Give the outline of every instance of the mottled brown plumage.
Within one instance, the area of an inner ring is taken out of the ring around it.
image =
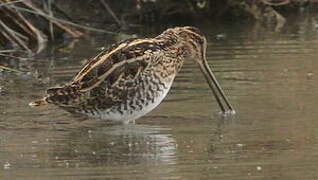
[[[122,121],[127,121],[136,119],[152,110],[161,102],[168,92],[176,75],[182,67],[184,60],[191,59],[198,63],[210,86],[223,112],[227,111],[225,105],[229,110],[233,111],[232,107],[223,93],[207,63],[205,58],[207,43],[205,38],[197,28],[187,26],[168,29],[155,38],[131,39],[124,41],[109,48],[90,60],[76,75],[69,84],[60,87],[47,89],[47,95],[43,98],[29,104],[33,106],[37,106],[49,103],[54,104],[70,112],[74,112],[81,113],[103,119]],[[220,95],[224,102],[221,102]]]

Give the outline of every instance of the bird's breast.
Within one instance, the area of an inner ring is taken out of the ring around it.
[[[121,100],[121,102],[115,105],[108,109],[98,109],[98,113],[91,114],[91,116],[96,116],[101,119],[117,121],[125,122],[129,121],[134,120],[146,114],[151,111],[161,103],[168,93],[172,85],[175,76],[165,77],[167,78],[163,78],[158,74],[154,73],[151,75],[145,76],[136,80],[135,82],[131,82],[128,87],[126,83],[123,88],[119,86],[117,88],[111,90],[114,91],[122,91],[126,94],[125,98]]]

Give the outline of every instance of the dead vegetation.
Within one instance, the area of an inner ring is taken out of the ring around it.
[[[17,0],[13,1],[7,0],[2,0],[2,3],[0,5],[0,35],[1,45],[0,56],[13,57],[13,52],[23,52],[30,55],[41,52],[45,48],[48,38],[48,34],[53,40],[54,36],[54,30],[62,31],[66,33],[73,38],[77,38],[83,35],[83,33],[76,29],[62,22],[58,21],[58,19],[53,17],[53,12],[51,8],[51,0],[45,1],[40,1],[39,5],[27,0]],[[45,29],[41,29],[37,21],[44,22],[49,26],[49,33],[45,32]]]
[[[188,23],[189,17],[195,17],[201,20],[204,18],[208,20],[226,18],[234,16],[242,19],[246,18],[266,24],[275,22],[277,29],[282,27],[287,20],[276,8],[299,5],[302,6],[307,3],[316,3],[318,2],[307,0],[221,0],[218,1],[212,0],[176,1],[168,0],[144,0],[122,1],[96,0],[78,0],[74,1],[44,0],[0,0],[0,56],[5,56],[11,58],[19,58],[21,53],[24,55],[31,56],[40,52],[46,47],[47,41],[61,37],[61,35],[73,38],[78,38],[88,31],[92,31],[117,34],[102,27],[100,29],[89,26],[81,25],[82,24],[90,24],[91,20],[85,21],[89,15],[91,19],[108,18],[106,27],[116,27],[113,29],[129,29],[132,25],[145,23],[148,24],[157,24],[158,22],[170,20],[176,17],[184,18]],[[81,16],[85,18],[79,23],[75,23],[72,19],[81,19]],[[86,8],[86,5],[94,5],[93,10],[87,10],[93,8]],[[83,15],[77,12],[91,11]],[[60,8],[68,5],[75,8]],[[77,14],[71,13],[76,10]]]

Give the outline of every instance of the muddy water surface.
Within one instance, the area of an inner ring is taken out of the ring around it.
[[[292,26],[277,32],[245,26],[200,27],[210,40],[207,58],[222,86],[237,111],[236,116],[224,118],[218,115],[219,108],[197,66],[191,62],[186,62],[166,100],[151,113],[132,124],[122,125],[74,116],[53,106],[33,109],[27,105],[29,101],[42,95],[47,87],[69,80],[80,67],[85,58],[95,55],[103,47],[118,40],[106,38],[86,39],[64,47],[53,47],[41,56],[22,63],[16,67],[30,69],[32,74],[20,74],[0,73],[0,179],[46,180],[95,179],[238,179],[318,179],[318,151],[318,81],[318,34],[315,29]]]

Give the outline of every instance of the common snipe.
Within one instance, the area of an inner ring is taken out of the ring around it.
[[[119,121],[125,121],[134,120],[146,114],[158,106],[167,94],[178,72],[181,68],[185,60],[192,59],[198,64],[208,83],[223,113],[227,111],[234,112],[233,108],[227,99],[206,61],[206,53],[207,43],[206,39],[197,28],[188,26],[184,27],[177,27],[168,29],[161,34],[154,38],[134,39],[129,39],[111,47],[90,60],[76,75],[71,82],[61,87],[51,88],[47,90],[47,95],[43,98],[30,103],[31,106],[38,106],[46,104],[54,104],[70,112],[80,113],[103,119]]]

